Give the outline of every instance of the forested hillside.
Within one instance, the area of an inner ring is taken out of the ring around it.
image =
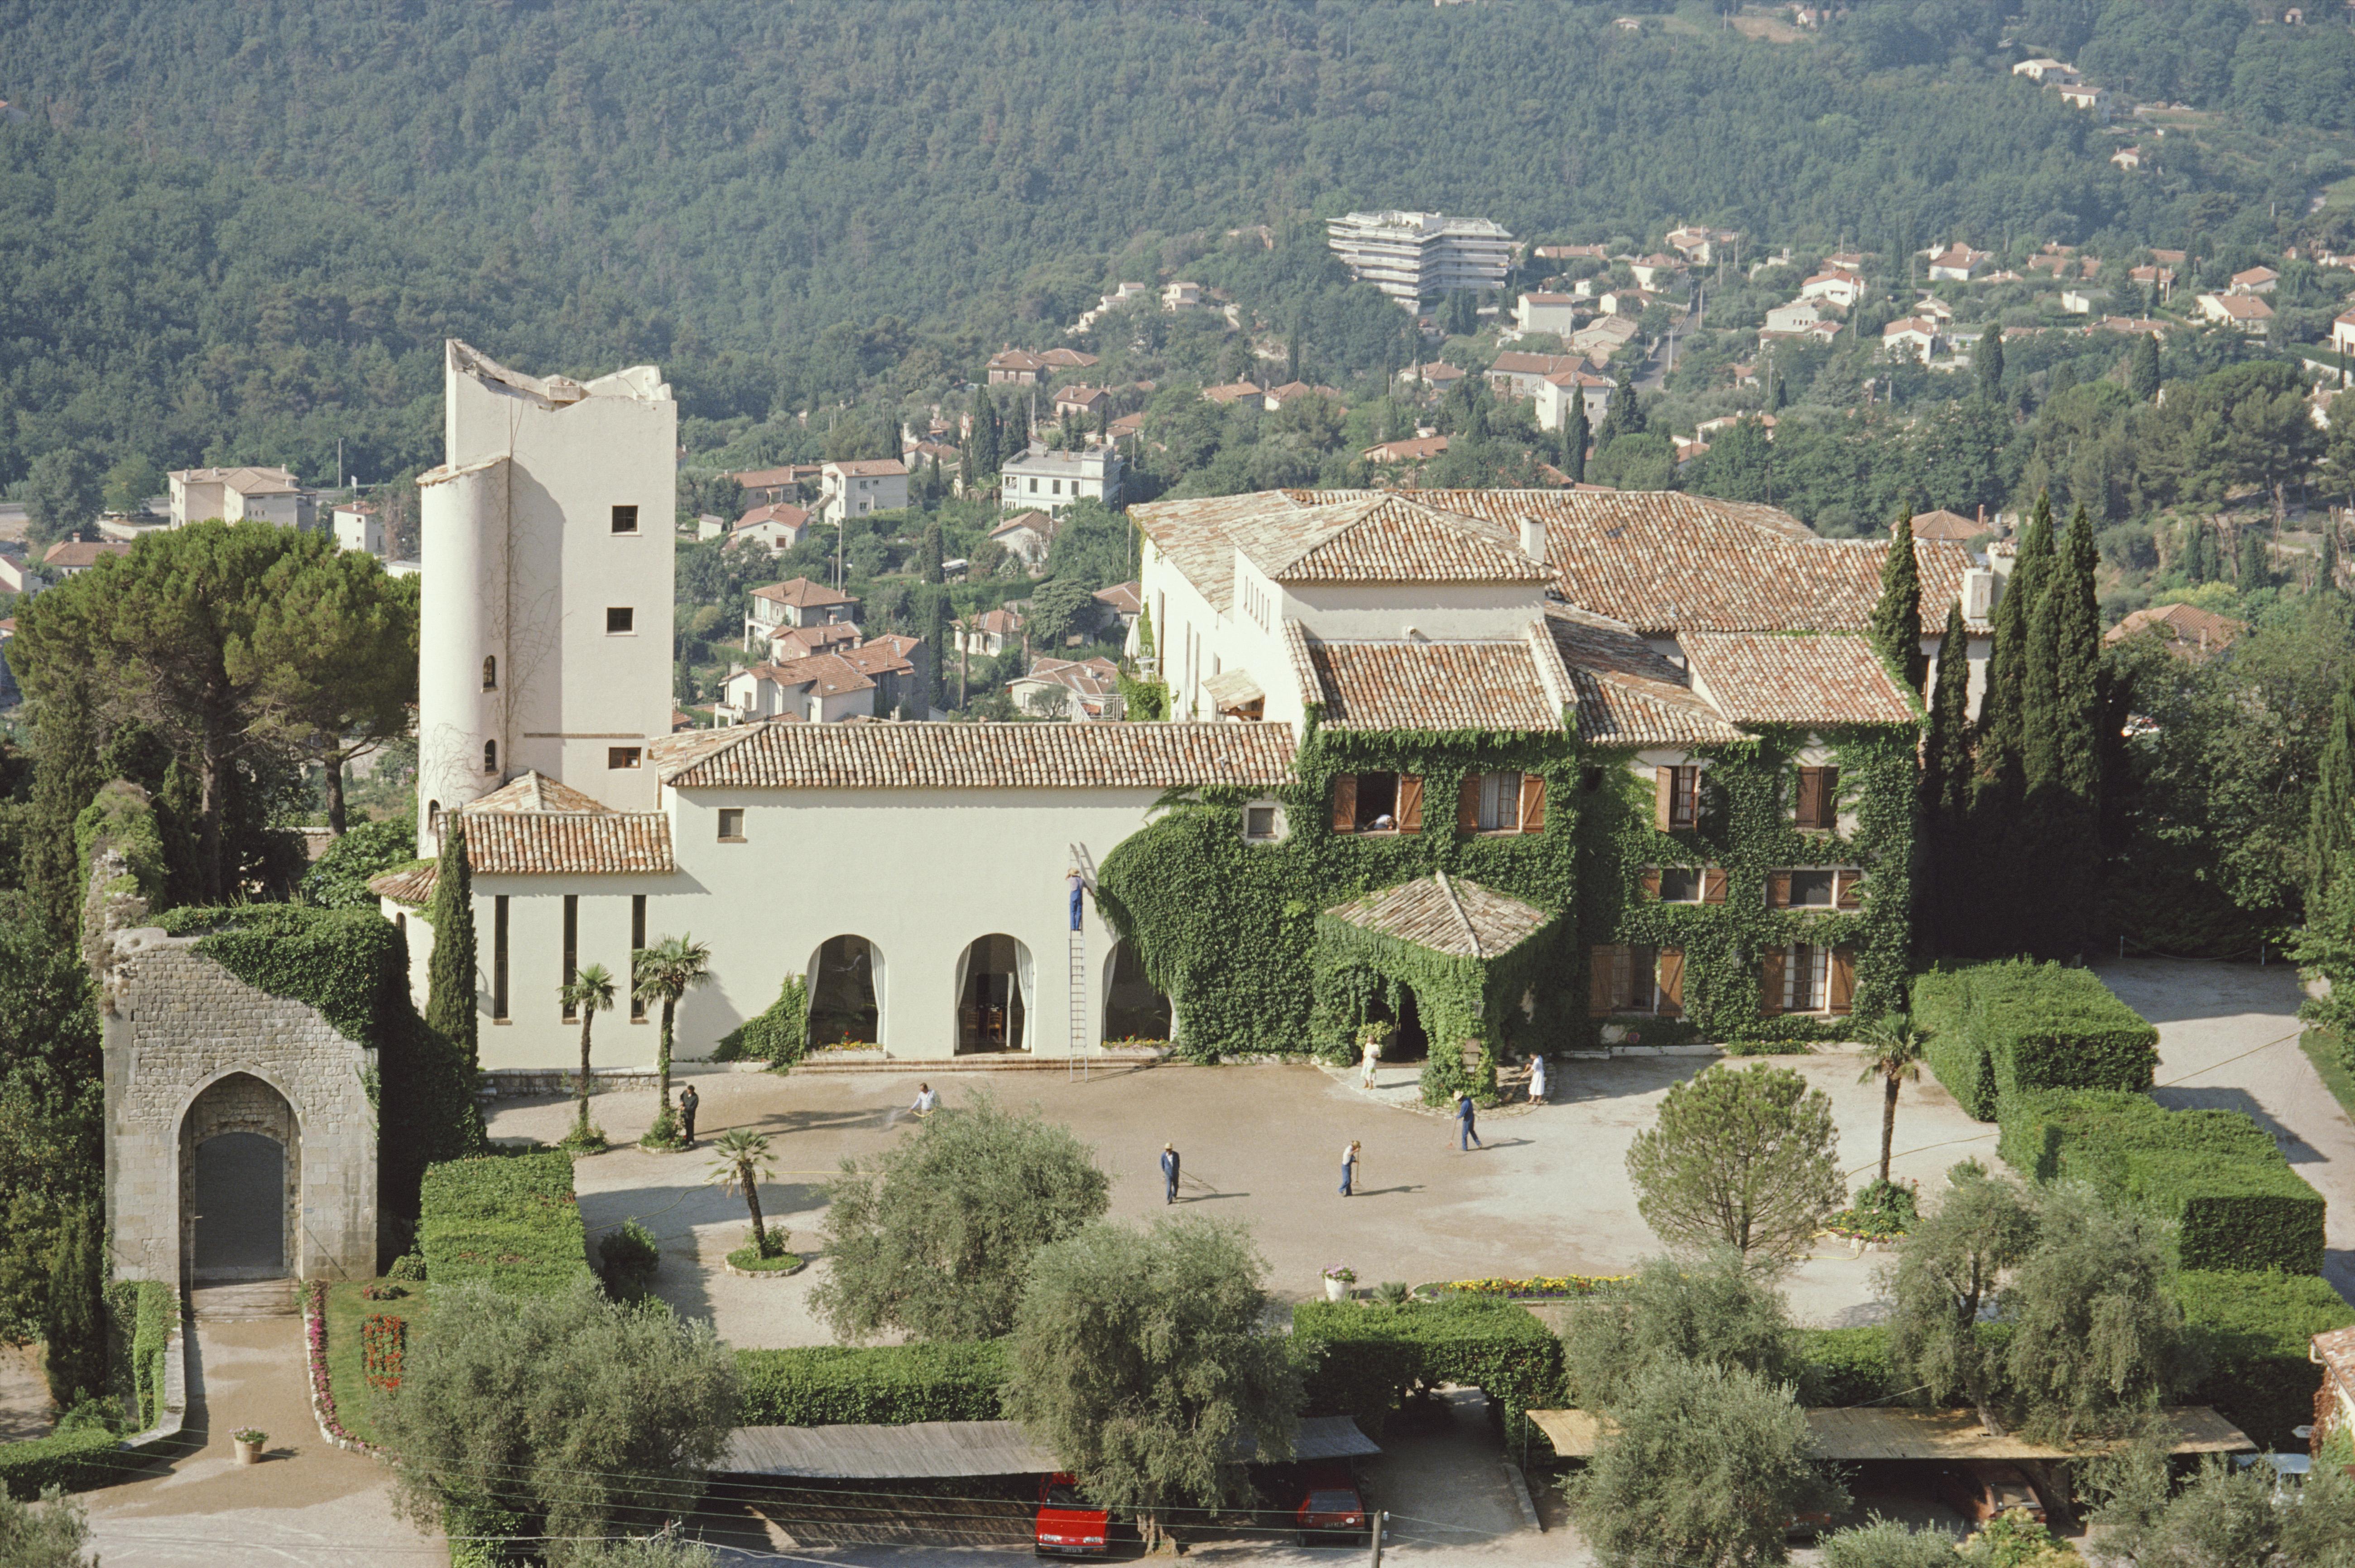
[[[278,460],[325,479],[340,435],[349,468],[369,478],[432,459],[436,339],[457,331],[531,366],[590,370],[651,357],[672,372],[690,418],[819,407],[875,381],[964,373],[1004,339],[1046,341],[1124,269],[1188,262],[1230,228],[1371,204],[1478,212],[1525,233],[1646,234],[1674,217],[1733,224],[1765,238],[1845,237],[1892,253],[1956,232],[2126,244],[2272,239],[2338,154],[2312,137],[2183,139],[2158,179],[2112,169],[2092,121],[2005,72],[1999,4],[1865,5],[1822,37],[1771,45],[1675,16],[1628,33],[1608,9],[1556,3],[1437,7],[1413,0],[1153,0],[1122,6],[862,0],[789,6],[739,0],[658,7],[632,0],[11,0],[0,5],[0,90],[35,117],[0,130],[0,394],[10,405],[0,481],[65,440],[176,464],[205,458]],[[2344,118],[2347,95],[2307,93],[2317,119]]]

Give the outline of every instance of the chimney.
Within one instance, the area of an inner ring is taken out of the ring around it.
[[[1524,515],[1519,522],[1519,540],[1521,551],[1534,559],[1543,563],[1547,558],[1546,525],[1543,520],[1534,515]]]
[[[1987,521],[1987,511],[1985,503],[1981,502],[1977,508],[1977,522],[1981,530],[1985,531]]]

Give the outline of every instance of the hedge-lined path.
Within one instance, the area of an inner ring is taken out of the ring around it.
[[[2123,1000],[2160,1029],[2159,1063],[2154,1097],[2170,1109],[2213,1107],[2243,1111],[2272,1135],[2295,1171],[2327,1200],[2325,1276],[2344,1298],[2355,1303],[2355,1128],[2299,1047],[2298,1003],[2303,1000],[2295,967],[2137,959],[2100,963],[2096,970]]]
[[[226,1563],[300,1565],[304,1568],[418,1568],[447,1563],[446,1547],[421,1535],[392,1514],[386,1472],[375,1460],[335,1448],[320,1435],[310,1406],[302,1319],[274,1317],[198,1320],[189,1337],[187,1433],[193,1448],[153,1477],[86,1494],[96,1549],[108,1568],[209,1568]],[[265,1460],[252,1467],[235,1465],[230,1433],[257,1425],[270,1436]]]

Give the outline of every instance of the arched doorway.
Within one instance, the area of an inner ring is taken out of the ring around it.
[[[1106,963],[1102,1037],[1105,1042],[1136,1039],[1164,1041],[1171,1039],[1172,1010],[1169,999],[1152,985],[1133,947],[1124,940],[1116,942]]]
[[[956,980],[958,1053],[1029,1050],[1028,1027],[1032,1012],[1035,969],[1028,947],[1007,934],[991,934],[972,942],[960,958]]]
[[[1369,1021],[1390,1025],[1390,1033],[1380,1047],[1381,1060],[1394,1063],[1423,1061],[1429,1054],[1429,1040],[1421,1020],[1418,1000],[1411,985],[1396,984],[1397,1005],[1393,1008],[1386,993],[1391,988],[1379,984],[1365,1014]]]
[[[827,938],[814,954],[808,969],[808,1044],[813,1047],[843,1044],[873,1044],[880,1041],[880,977],[882,962],[880,949],[863,937],[846,935]]]
[[[213,1083],[196,1097],[184,1118],[181,1139],[182,1199],[186,1275],[193,1284],[285,1277],[298,1271],[295,1223],[300,1177],[300,1133],[292,1107],[276,1088],[255,1075],[234,1072]]]

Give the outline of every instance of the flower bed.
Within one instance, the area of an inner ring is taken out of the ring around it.
[[[411,1284],[402,1297],[390,1298],[380,1284],[374,1298],[368,1294],[369,1281],[346,1281],[305,1287],[321,1292],[319,1308],[314,1311],[306,1296],[306,1327],[313,1337],[314,1361],[324,1365],[325,1381],[319,1403],[322,1427],[330,1436],[360,1451],[372,1451],[378,1436],[370,1412],[376,1393],[371,1374],[381,1368],[370,1365],[369,1354],[391,1330],[377,1329],[377,1345],[370,1342],[369,1324],[382,1318],[399,1325],[399,1358],[405,1364],[407,1348],[431,1308],[431,1295],[425,1287]],[[392,1376],[405,1375],[404,1366],[391,1369]],[[319,1372],[314,1365],[314,1386],[319,1389]]]
[[[1442,1298],[1463,1296],[1523,1300],[1553,1300],[1580,1298],[1614,1290],[1625,1283],[1628,1277],[1534,1277],[1522,1278],[1483,1278],[1429,1283],[1419,1287],[1417,1294]]]
[[[315,1280],[305,1282],[304,1312],[314,1412],[322,1432],[337,1446],[363,1452],[376,1453],[374,1446],[354,1436],[340,1423],[329,1365],[327,1323],[327,1283]]]

